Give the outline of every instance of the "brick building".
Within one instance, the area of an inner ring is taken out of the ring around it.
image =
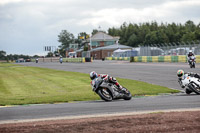
[[[71,52],[73,52],[77,50],[79,46],[79,44],[69,44],[69,48],[66,48],[65,53],[66,57],[68,57],[68,53]]]
[[[95,34],[90,38],[86,39],[87,44],[88,43],[91,43],[91,47],[94,48],[107,46],[111,45],[116,44],[116,41],[117,43],[120,37],[114,37],[107,34],[103,32],[98,32]]]
[[[117,48],[124,49],[131,49],[132,47],[127,46],[119,44],[118,43],[120,37],[114,37],[109,35],[105,33],[100,31],[101,32],[98,32],[89,38],[84,41],[83,42],[84,46],[87,46],[89,51],[83,51],[83,47],[80,49],[76,50],[77,56],[78,57],[85,57],[86,53],[90,52],[90,57],[94,57],[96,59],[101,59],[103,58],[112,56],[114,50],[119,49]],[[87,55],[86,57],[88,57]]]
[[[111,57],[113,55],[113,51],[117,50],[118,49],[131,49],[133,48],[125,45],[118,44],[114,44],[112,45],[111,45],[103,47],[93,48],[95,49],[90,50],[90,54],[92,58],[93,57],[96,59],[102,59],[106,57]]]

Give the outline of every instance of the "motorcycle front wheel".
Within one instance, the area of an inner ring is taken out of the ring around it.
[[[98,94],[101,98],[103,100],[108,101],[112,101],[113,99],[111,92],[106,88],[101,88],[103,89],[99,89],[97,93],[98,93]]]
[[[132,96],[129,90],[125,88],[123,88],[127,90],[123,92],[125,93],[124,94],[123,99],[126,100],[131,100]]]
[[[185,90],[186,94],[190,95],[189,94],[193,92],[187,89]]]

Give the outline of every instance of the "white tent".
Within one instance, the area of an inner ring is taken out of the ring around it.
[[[126,53],[127,50],[124,50],[118,49],[114,51],[113,52],[113,56],[116,57],[126,57],[127,56]]]
[[[124,50],[120,49],[116,49],[118,50],[113,51],[113,56],[116,57],[128,57],[137,56],[138,55],[138,51],[133,49],[128,49]]]
[[[118,49],[112,52],[115,53],[115,52],[118,53],[122,52],[126,52],[126,50],[125,50]]]

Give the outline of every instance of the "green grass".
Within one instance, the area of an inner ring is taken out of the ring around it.
[[[9,63],[5,62],[1,62],[0,65],[0,67],[10,67],[15,66],[19,66],[21,65]]]
[[[0,63],[0,105],[17,105],[28,104],[51,103],[62,102],[81,101],[96,100],[100,99],[98,95],[94,94],[91,88],[90,83],[89,74],[78,73],[76,72],[69,72],[50,69],[41,68],[33,67],[29,67],[12,64],[6,63]],[[176,90],[172,90],[168,88],[160,86],[149,84],[143,82],[126,79],[117,78],[119,82],[130,90],[133,95],[155,95],[161,93],[174,93],[179,92]]]

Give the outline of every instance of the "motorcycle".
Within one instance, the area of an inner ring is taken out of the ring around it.
[[[180,77],[178,81],[180,85],[180,86],[185,89],[186,94],[189,94],[193,92],[199,95],[200,95],[200,80],[199,79],[192,76],[190,76],[187,74],[185,74],[181,79]]]
[[[59,61],[61,65],[63,61],[61,57],[59,60]]]
[[[98,94],[101,98],[103,100],[107,101],[111,101],[116,99],[120,99],[129,100],[133,97],[132,96],[129,90],[123,87],[122,91],[121,89],[120,91],[117,86],[115,84],[106,82],[102,79],[100,78],[102,77],[98,77],[91,81],[91,85],[94,92]]]
[[[195,58],[196,60],[195,56],[191,56],[189,60],[190,69],[191,68],[195,68],[195,61],[196,63]]]

